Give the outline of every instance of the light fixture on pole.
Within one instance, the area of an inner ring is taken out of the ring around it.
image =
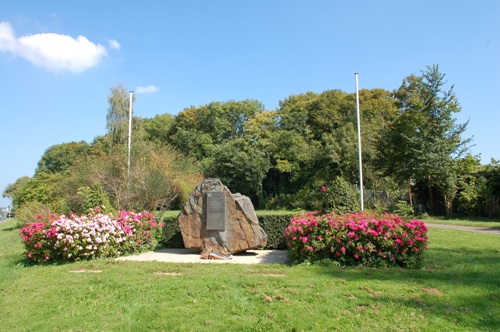
[[[128,163],[127,174],[127,178],[128,180],[130,174],[131,156],[131,143],[132,127],[132,123],[133,105],[132,107],[133,101],[133,91],[130,91],[129,97],[129,115],[128,134]]]
[[[360,194],[360,201],[361,211],[365,210],[364,209],[364,193],[363,182],[362,159],[361,136],[360,116],[359,103],[358,80],[358,73],[355,73],[356,95],[356,102],[357,122],[358,144],[359,167],[359,172]]]

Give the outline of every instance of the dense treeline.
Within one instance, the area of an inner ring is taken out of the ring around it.
[[[218,177],[234,192],[240,192],[250,197],[257,207],[269,209],[281,208],[292,209],[351,211],[359,209],[358,188],[358,154],[355,94],[338,90],[292,95],[280,102],[277,110],[266,110],[261,102],[254,100],[215,102],[197,107],[188,107],[174,116],[163,114],[150,119],[134,117],[130,170],[127,165],[128,92],[121,84],[111,89],[107,119],[107,134],[96,138],[92,143],[80,142],[65,143],[49,147],[39,162],[34,177],[22,177],[6,188],[4,195],[10,196],[18,213],[43,209],[66,213],[70,211],[83,212],[97,205],[105,205],[112,209],[177,209],[203,177]],[[457,124],[454,115],[461,109],[452,87],[445,91],[446,83],[437,66],[432,66],[418,76],[412,74],[404,79],[401,87],[394,91],[375,89],[360,91],[363,166],[366,207],[379,210],[395,209],[438,214],[458,213],[473,216],[499,216],[500,164],[493,160],[489,166],[480,166],[479,158],[468,154],[469,139],[462,137],[467,124]]]

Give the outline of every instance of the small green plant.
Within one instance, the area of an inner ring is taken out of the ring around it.
[[[334,212],[339,214],[357,211],[360,209],[358,194],[343,177],[337,177],[329,184],[323,185],[316,191],[312,192],[310,200],[312,203],[312,209],[321,213],[327,213]]]
[[[396,204],[393,212],[403,217],[408,218],[414,216],[415,214],[414,208],[406,201],[402,200],[399,200]]]
[[[90,187],[86,186],[78,188],[77,195],[80,199],[80,203],[79,211],[74,211],[77,213],[86,213],[92,210],[96,207],[104,207],[108,213],[113,213],[115,212],[110,202],[109,198],[101,184],[96,182]]]

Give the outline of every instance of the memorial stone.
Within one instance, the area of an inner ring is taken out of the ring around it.
[[[228,188],[222,184],[220,179],[208,178],[195,189],[183,207],[178,219],[180,231],[186,248],[196,248],[201,250],[203,258],[212,255],[226,257],[232,254],[252,249],[264,248],[267,243],[267,234],[260,226],[253,205],[248,197],[240,194],[232,194]]]

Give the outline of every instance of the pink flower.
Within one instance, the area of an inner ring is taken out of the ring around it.
[[[342,253],[345,253],[346,250],[344,246],[342,246],[341,249]]]
[[[321,189],[322,191],[326,191],[327,190],[326,186],[322,186]]]

